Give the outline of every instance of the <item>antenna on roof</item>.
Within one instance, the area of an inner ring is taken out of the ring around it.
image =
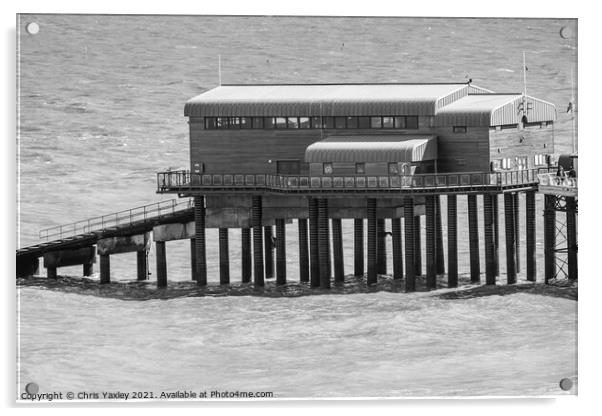
[[[576,114],[577,110],[575,104],[574,81],[573,67],[571,70],[571,99],[567,109],[567,113],[572,113],[572,119],[571,117],[572,125],[572,153],[576,153],[576,135],[575,122]]]
[[[221,69],[221,56],[222,55],[218,54],[218,74],[219,86],[223,85],[222,84]]]
[[[523,95],[526,96],[527,94],[527,86],[526,73],[528,69],[526,65],[526,53],[527,52],[523,51]]]

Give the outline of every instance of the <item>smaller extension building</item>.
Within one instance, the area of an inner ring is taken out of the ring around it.
[[[364,275],[364,222],[367,218],[367,283],[386,271],[384,220],[391,220],[394,246],[394,278],[406,278],[406,289],[414,289],[415,276],[422,273],[422,251],[426,259],[427,287],[436,285],[436,275],[445,272],[439,200],[445,194],[448,199],[448,278],[451,286],[457,282],[457,225],[456,196],[468,195],[471,244],[471,278],[476,281],[480,278],[476,195],[484,197],[486,270],[488,284],[499,274],[497,214],[498,196],[503,194],[506,207],[506,235],[508,282],[514,281],[518,267],[518,192],[527,192],[528,232],[534,225],[537,174],[548,169],[554,152],[555,107],[549,102],[519,93],[498,93],[467,83],[394,84],[221,85],[187,101],[184,113],[190,124],[190,170],[158,173],[158,192],[194,197],[195,213],[196,266],[192,273],[200,284],[206,283],[204,228],[217,227],[227,246],[228,228],[243,228],[243,281],[250,280],[252,263],[255,284],[259,285],[272,276],[272,226],[276,224],[277,282],[286,282],[284,223],[299,221],[300,257],[300,279],[325,287],[329,287],[334,264],[334,281],[344,278],[340,229],[342,219],[355,219],[355,275]],[[527,276],[535,280],[534,235],[527,234]],[[426,239],[424,248],[418,234],[422,216],[426,222]],[[404,222],[405,245],[402,249],[401,218]],[[249,238],[253,228],[253,249]]]

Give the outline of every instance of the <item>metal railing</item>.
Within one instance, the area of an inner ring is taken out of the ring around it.
[[[78,221],[71,223],[47,228],[40,231],[38,236],[42,240],[59,239],[88,233],[118,226],[126,226],[156,218],[165,215],[170,214],[193,207],[193,199],[183,200],[172,199],[129,209],[105,215]]]
[[[558,176],[553,173],[544,173],[538,175],[538,179],[541,186],[555,186],[565,188],[577,188],[578,186],[577,178],[565,177]]]
[[[384,175],[342,176],[338,175],[324,176],[295,175],[253,174],[192,174],[188,171],[170,171],[157,173],[157,192],[180,192],[185,190],[215,188],[241,189],[258,188],[284,190],[371,190],[379,189],[386,190],[424,190],[442,188],[464,188],[490,186],[494,187],[533,184],[538,183],[538,174],[548,172],[548,168],[533,169],[487,173],[481,172],[469,172],[405,175]]]

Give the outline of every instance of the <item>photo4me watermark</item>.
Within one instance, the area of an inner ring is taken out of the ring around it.
[[[207,399],[211,400],[230,399],[267,399],[274,398],[274,393],[270,391],[212,390],[202,390],[198,391],[190,390],[178,390],[176,391],[132,391],[128,392],[116,391],[111,392],[105,391],[98,392],[94,391],[80,391],[32,393],[26,392],[21,393],[19,399],[22,401],[41,402],[64,401],[84,401],[88,400],[97,401],[102,401],[157,400],[191,400],[198,399],[202,400]]]

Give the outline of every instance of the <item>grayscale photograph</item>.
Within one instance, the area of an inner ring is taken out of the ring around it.
[[[17,402],[272,401],[283,399],[554,397],[577,394],[578,206],[578,22],[576,18],[515,18],[62,14],[20,14],[16,15],[17,212],[16,277],[17,313]]]

